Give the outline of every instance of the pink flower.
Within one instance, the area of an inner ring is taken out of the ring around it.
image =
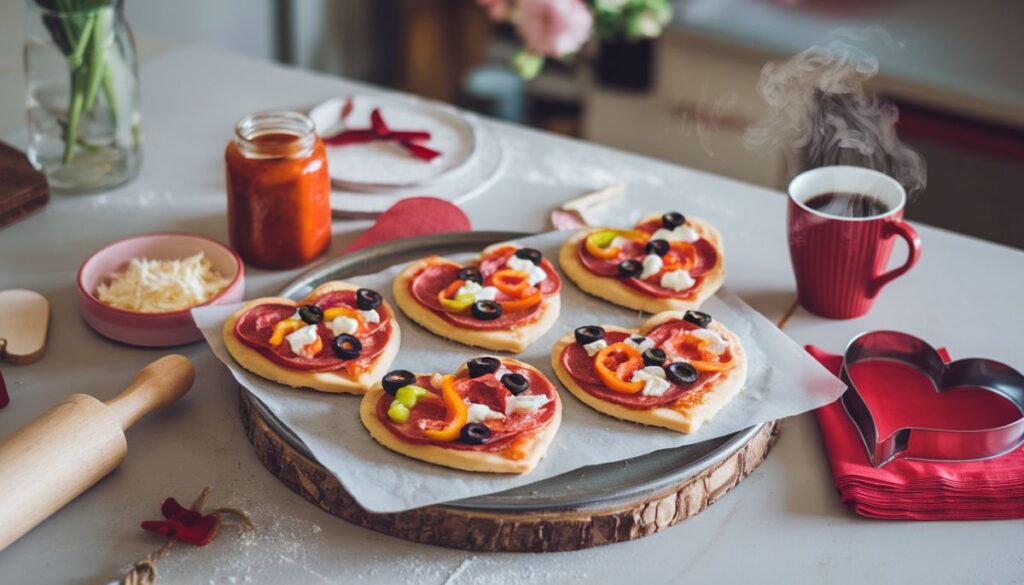
[[[492,21],[499,22],[506,20],[510,12],[510,5],[512,0],[477,0],[478,5],[485,9],[489,17]]]
[[[582,0],[520,0],[518,7],[518,30],[525,43],[527,50],[535,54],[553,57],[560,57],[577,51],[589,38],[593,23],[592,15]]]

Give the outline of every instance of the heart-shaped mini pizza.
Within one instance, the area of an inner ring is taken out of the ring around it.
[[[720,236],[716,229],[706,222],[673,211],[659,216],[650,216],[642,220],[633,229],[593,228],[574,233],[561,247],[559,261],[564,273],[585,292],[625,307],[653,313],[669,310],[696,309],[720,288],[725,279],[724,256]]]
[[[653,316],[636,331],[609,326],[584,326],[561,338],[552,349],[552,365],[559,379],[580,400],[594,409],[617,418],[687,433],[695,431],[741,391],[747,373],[746,357],[739,338],[708,315],[697,311],[666,311]]]
[[[409,318],[438,335],[463,344],[519,353],[550,329],[559,315],[561,280],[551,263],[536,249],[519,247],[508,243],[494,245],[485,249],[476,262],[465,265],[437,256],[429,257],[410,264],[393,281],[393,291],[397,304]]]
[[[536,368],[514,359],[485,356],[470,360],[454,374],[416,374],[403,370],[390,371],[362,400],[360,414],[363,423],[375,440],[386,447],[404,455],[436,464],[469,471],[500,473],[526,473],[533,469],[544,455],[557,432],[561,421],[561,400],[553,384]]]
[[[390,367],[400,347],[400,330],[391,308],[378,292],[343,282],[334,281],[321,284],[300,302],[278,297],[259,298],[245,304],[225,322],[222,332],[227,349],[241,366],[267,379],[293,387],[302,387],[327,392],[366,393]]]

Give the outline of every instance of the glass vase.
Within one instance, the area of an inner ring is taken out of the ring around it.
[[[32,163],[46,174],[52,188],[64,191],[94,191],[107,189],[127,181],[138,173],[141,163],[141,141],[137,63],[133,37],[124,17],[123,0],[27,0],[27,20],[24,58],[29,139],[27,153]]]

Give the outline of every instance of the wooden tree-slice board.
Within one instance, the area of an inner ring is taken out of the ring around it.
[[[569,551],[640,538],[660,531],[698,514],[734,487],[764,461],[779,432],[779,420],[768,423],[724,459],[696,474],[662,490],[603,508],[533,512],[504,511],[484,512],[454,506],[438,505],[397,513],[382,514],[369,512],[360,507],[330,472],[294,448],[263,419],[246,391],[240,388],[240,412],[245,431],[260,460],[269,471],[292,490],[329,513],[359,526],[415,542],[476,551],[533,552]]]

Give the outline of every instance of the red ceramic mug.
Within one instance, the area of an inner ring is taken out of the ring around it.
[[[906,194],[902,186],[889,176],[866,168],[847,166],[827,166],[804,172],[790,182],[787,224],[790,255],[796,277],[799,301],[809,311],[828,318],[845,319],[860,316],[868,312],[882,287],[910,270],[920,257],[921,243],[917,233],[903,218]],[[896,236],[905,239],[909,249],[906,261],[899,267],[886,271]]]

